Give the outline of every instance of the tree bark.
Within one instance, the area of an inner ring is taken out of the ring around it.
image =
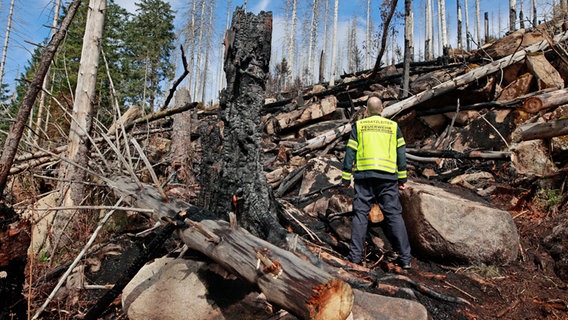
[[[476,2],[475,6],[476,6],[475,12],[476,22],[476,28],[477,44],[477,48],[480,48],[482,44],[481,41],[481,26],[480,7],[480,0],[475,0]]]
[[[242,228],[233,229],[227,221],[202,220],[198,228],[189,228],[180,233],[180,237],[190,248],[202,252],[227,270],[252,283],[256,284],[269,301],[288,311],[301,319],[346,319],[350,314],[354,299],[352,290],[349,285],[289,252],[253,236]]]
[[[402,85],[402,89],[400,95],[401,98],[405,98],[409,96],[410,76],[410,63],[414,54],[412,45],[413,41],[413,24],[411,4],[413,2],[410,0],[405,0],[405,25],[404,32],[405,30],[404,45],[404,63]]]
[[[550,92],[542,93],[542,94],[530,97],[524,101],[523,105],[523,109],[528,112],[532,113],[536,113],[542,110],[546,110],[551,108],[565,104],[568,104],[568,88],[557,90]]]
[[[2,57],[0,63],[0,84],[4,84],[3,80],[5,65],[6,57],[7,53],[10,34],[11,31],[12,21],[13,12],[15,0],[12,0],[10,6],[7,25],[6,30],[3,49],[2,53]]]
[[[227,79],[227,88],[221,92],[221,123],[202,139],[203,158],[201,172],[205,174],[201,178],[202,191],[201,195],[206,208],[225,218],[228,212],[237,211],[241,225],[253,234],[270,241],[279,242],[285,238],[285,231],[277,219],[277,205],[270,186],[266,181],[261,161],[262,149],[260,145],[260,111],[264,102],[265,83],[268,76],[271,51],[272,15],[268,12],[262,12],[258,15],[247,13],[241,8],[237,8],[233,15],[231,30],[234,34],[234,39],[228,49],[224,67]]]
[[[380,68],[382,58],[386,49],[386,45],[388,37],[388,32],[391,20],[395,13],[398,0],[393,0],[391,3],[390,11],[387,17],[386,21],[384,21],[383,30],[382,34],[380,50],[378,55],[372,72],[371,77],[374,77],[378,72]]]
[[[79,166],[72,165],[66,162],[60,169],[64,181],[74,181],[61,184],[61,196],[63,200],[63,206],[72,207],[83,203],[85,195],[85,186],[82,182],[86,180],[86,172],[82,169],[87,167],[90,145],[88,137],[91,131],[92,126],[94,103],[93,99],[96,95],[96,84],[101,44],[104,26],[104,20],[106,8],[106,0],[90,0],[88,7],[88,13],[79,68],[72,115],[72,119],[69,136],[69,146],[67,150],[67,158]],[[54,247],[59,242],[64,228],[73,215],[73,211],[59,211],[55,218],[52,231],[53,231]]]
[[[432,0],[426,0],[425,17],[425,45],[424,49],[425,55],[424,54],[425,61],[433,60],[434,56],[433,49],[433,32],[432,9]]]
[[[52,38],[45,51],[40,62],[34,78],[30,84],[22,100],[15,123],[11,126],[10,131],[4,145],[4,149],[0,158],[0,199],[4,190],[9,172],[20,142],[25,125],[30,115],[33,105],[42,86],[43,80],[46,75],[52,60],[60,43],[64,39],[67,30],[81,2],[80,0],[75,0],[69,6],[66,17],[64,18],[58,31]]]
[[[287,113],[277,115],[273,119],[269,120],[266,129],[269,134],[277,133],[281,131],[299,126],[308,122],[322,117],[332,113],[337,109],[337,101],[335,96],[329,96],[304,108]]]
[[[558,120],[549,121],[545,123],[537,123],[525,124],[517,128],[517,129],[513,134],[513,142],[527,141],[528,140],[543,139],[566,135],[568,135],[568,119],[560,119]]]
[[[333,33],[332,42],[331,63],[329,81],[330,86],[334,86],[335,84],[336,61],[337,41],[338,16],[338,0],[335,0],[334,9],[334,22]]]
[[[351,124],[347,123],[332,130],[330,130],[314,138],[309,140],[302,144],[297,146],[292,152],[294,154],[302,154],[325,146],[332,142],[339,137],[340,137],[351,132],[352,128]]]
[[[459,0],[456,1],[457,7],[457,22],[458,20],[457,27],[457,48],[461,50],[462,48],[463,50],[462,30],[462,11],[461,6]]]
[[[516,0],[509,0],[509,31],[512,32],[516,30]]]
[[[547,40],[543,40],[524,49],[513,54],[483,66],[450,80],[436,86],[429,90],[424,91],[407,99],[386,107],[382,113],[383,117],[391,117],[422,102],[426,101],[461,86],[472,82],[491,73],[499,71],[508,66],[524,59],[527,53],[539,51],[546,48],[550,45]],[[555,35],[553,42],[558,42],[563,41],[568,38],[568,30],[556,36]]]

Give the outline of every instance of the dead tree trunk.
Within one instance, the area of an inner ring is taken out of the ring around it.
[[[262,150],[260,143],[260,111],[263,105],[265,85],[268,74],[271,49],[272,15],[267,12],[262,12],[258,15],[247,13],[241,8],[237,8],[233,15],[231,31],[234,35],[232,42],[227,47],[224,67],[227,80],[227,87],[221,94],[221,118],[223,122],[223,130],[214,130],[203,138],[202,144],[204,152],[201,171],[205,174],[201,182],[203,195],[207,198],[206,208],[225,218],[228,212],[236,211],[241,225],[255,235],[275,243],[285,239],[285,231],[277,220],[277,205],[270,186],[266,181],[261,160]]]
[[[51,40],[47,47],[38,67],[35,74],[36,75],[30,84],[23,99],[17,115],[16,122],[11,126],[10,131],[4,145],[4,149],[0,158],[0,198],[2,198],[2,194],[5,187],[10,168],[17,151],[22,134],[38,94],[40,92],[43,80],[49,68],[52,59],[60,43],[66,35],[66,31],[70,24],[81,2],[77,0],[70,4],[66,16],[62,22],[59,30]]]
[[[568,134],[568,119],[560,119],[556,120],[550,121],[543,123],[535,123],[525,124],[519,127],[513,134],[513,141],[517,142],[538,139],[543,139],[566,135]]]
[[[405,0],[405,20],[404,53],[404,63],[402,85],[402,89],[400,95],[401,98],[405,98],[409,96],[409,91],[410,63],[412,59],[413,53],[413,31],[413,19],[411,7],[411,0]]]
[[[94,101],[96,86],[97,75],[106,9],[106,0],[90,0],[82,49],[74,102],[69,137],[69,145],[67,151],[67,158],[75,164],[64,163],[61,169],[61,174],[65,182],[60,185],[61,195],[63,205],[71,207],[81,204],[85,197],[85,186],[83,182],[87,175],[84,169],[87,165],[91,146],[88,137],[90,135],[93,121]],[[52,234],[54,241],[52,246],[56,247],[67,224],[73,216],[74,211],[59,211],[56,216],[53,223]]]
[[[568,88],[557,90],[544,93],[534,96],[530,97],[525,100],[523,104],[523,109],[528,112],[532,113],[536,113],[542,110],[545,110],[568,103]]]
[[[291,253],[253,236],[242,228],[234,229],[225,221],[203,220],[196,229],[191,227],[180,233],[181,239],[191,248],[201,252],[213,259],[227,270],[252,283],[256,284],[269,301],[292,313],[301,319],[346,319],[351,312],[353,301],[353,292],[349,285]]]
[[[386,20],[383,25],[383,29],[379,53],[375,62],[372,73],[371,77],[373,77],[377,74],[379,70],[381,65],[381,61],[384,54],[386,48],[386,44],[388,36],[388,32],[390,24],[396,10],[398,0],[392,0],[390,10]]]

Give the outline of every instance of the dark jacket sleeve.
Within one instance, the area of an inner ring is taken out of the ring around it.
[[[347,145],[346,149],[345,156],[342,167],[342,184],[346,184],[350,183],[352,175],[353,162],[354,162],[356,155],[358,142],[357,139],[357,131],[356,126],[357,125],[353,124],[353,128],[350,135]]]
[[[407,180],[407,174],[406,151],[406,146],[404,138],[400,129],[397,125],[397,159],[398,175],[398,179],[399,183],[405,183]]]

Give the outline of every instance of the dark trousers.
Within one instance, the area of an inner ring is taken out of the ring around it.
[[[364,249],[364,244],[367,232],[368,221],[368,217],[371,207],[376,199],[384,216],[383,227],[385,233],[394,251],[399,255],[401,262],[408,264],[411,260],[410,248],[407,231],[402,216],[402,208],[399,197],[398,181],[393,181],[374,178],[368,178],[366,179],[356,179],[354,185],[355,193],[355,197],[353,201],[353,208],[354,216],[352,222],[352,228],[349,257],[348,255],[349,260],[355,263],[360,263],[363,257]]]

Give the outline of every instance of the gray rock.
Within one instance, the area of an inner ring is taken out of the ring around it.
[[[373,294],[354,289],[355,298],[352,313],[352,320],[402,320],[411,319],[415,320],[428,319],[427,309],[421,304],[415,301]]]
[[[160,258],[142,268],[139,272],[123,290],[122,300],[123,308],[130,320],[146,320],[150,319],[171,320],[233,319],[267,319],[272,315],[269,304],[244,281],[231,277],[225,277],[221,274],[225,271],[212,270],[212,266],[218,265],[184,259]]]
[[[413,253],[426,257],[431,260],[472,264],[483,263],[493,265],[504,265],[515,260],[517,256],[519,244],[519,234],[510,214],[507,212],[476,201],[470,200],[437,187],[411,182],[407,182],[407,188],[401,195],[401,200],[404,208],[403,215],[408,231]]]

